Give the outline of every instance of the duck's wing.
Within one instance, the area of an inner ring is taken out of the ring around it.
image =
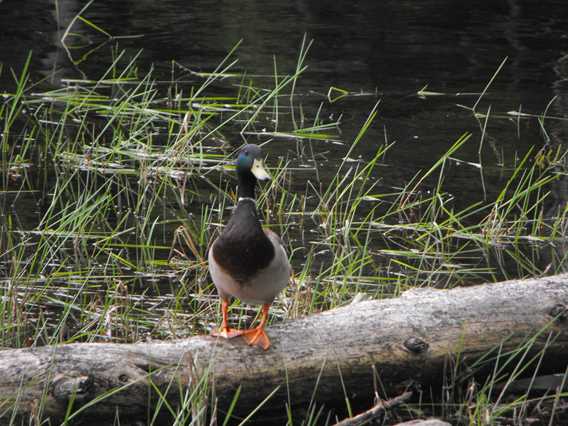
[[[282,240],[280,236],[276,233],[270,229],[266,228],[263,228],[263,230],[266,236],[272,241],[277,243],[283,247],[284,249],[284,245]]]
[[[266,235],[272,243],[274,247],[276,252],[283,252],[283,256],[275,256],[275,260],[281,263],[286,266],[289,270],[289,276],[293,275],[292,274],[292,269],[288,259],[288,254],[283,242],[280,236],[270,229],[264,228],[263,230]]]

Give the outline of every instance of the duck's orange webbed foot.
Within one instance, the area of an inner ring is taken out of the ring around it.
[[[264,330],[264,327],[258,327],[251,329],[247,330],[243,333],[243,337],[249,346],[260,346],[264,351],[268,350],[271,345],[270,341],[267,334]]]
[[[211,335],[217,337],[222,337],[226,339],[229,339],[240,336],[244,334],[246,330],[233,329],[228,326],[228,309],[229,303],[227,299],[223,298],[221,306],[222,316],[222,324],[220,330],[211,332]]]
[[[270,304],[264,304],[262,308],[262,312],[261,321],[258,327],[247,330],[244,331],[243,336],[246,342],[250,345],[260,346],[264,351],[268,350],[271,345],[270,340],[264,329],[265,326],[268,320],[268,315]]]

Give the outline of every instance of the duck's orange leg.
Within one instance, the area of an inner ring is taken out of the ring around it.
[[[210,334],[213,336],[222,337],[228,339],[236,337],[242,335],[246,330],[233,329],[228,326],[228,310],[229,302],[226,298],[222,298],[221,311],[222,309],[222,323],[221,327],[218,331],[214,331]]]
[[[263,304],[262,309],[261,322],[257,327],[244,331],[243,336],[249,345],[254,345],[262,347],[265,350],[269,349],[271,344],[267,334],[264,329],[265,326],[268,320],[268,315],[271,304]]]

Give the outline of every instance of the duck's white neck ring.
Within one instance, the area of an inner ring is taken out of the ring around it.
[[[256,204],[256,200],[254,198],[250,197],[239,197],[238,199],[238,203],[240,203],[242,201],[251,201]]]

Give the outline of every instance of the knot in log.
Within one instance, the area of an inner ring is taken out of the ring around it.
[[[428,350],[429,346],[428,343],[421,339],[417,337],[409,337],[404,343],[404,347],[410,352],[415,354],[419,354],[424,352]]]
[[[553,306],[553,307],[549,312],[552,317],[559,321],[563,321],[567,319],[568,317],[568,309],[565,305],[561,304],[557,304]]]

